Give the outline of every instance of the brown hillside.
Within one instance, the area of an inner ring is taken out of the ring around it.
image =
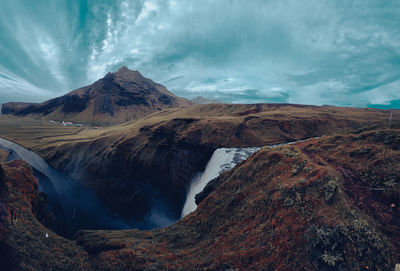
[[[143,77],[138,71],[129,70],[128,68],[123,67],[114,73],[109,73],[103,78],[88,86],[73,91],[65,95],[39,104],[23,103],[8,103],[3,105],[2,110],[2,114],[11,114],[19,116],[30,116],[41,117],[48,120],[60,120],[71,121],[79,123],[102,125],[120,123],[152,113],[166,108],[191,106],[191,102],[183,98],[178,97],[171,93],[163,86]]]

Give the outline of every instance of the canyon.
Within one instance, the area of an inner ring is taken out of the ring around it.
[[[82,182],[86,186],[94,191],[104,204],[114,211],[128,219],[142,220],[158,205],[163,207],[173,220],[179,218],[192,178],[204,169],[213,152],[220,147],[249,147],[270,145],[337,133],[344,133],[360,129],[369,129],[387,123],[388,111],[384,110],[275,104],[241,105],[215,105],[198,105],[187,108],[176,108],[168,109],[122,124],[98,129],[71,127],[59,127],[34,120],[17,118],[10,120],[9,116],[4,116],[0,121],[2,128],[2,136],[36,152],[53,167],[71,177]],[[21,126],[21,121],[27,122]]]
[[[0,118],[0,189],[0,258],[5,270],[335,270],[391,270],[400,260],[400,171],[400,131],[399,110],[392,111],[367,108],[353,108],[288,104],[194,104],[185,99],[177,97],[160,85],[125,67],[114,73],[110,73],[92,85],[40,104],[4,104]],[[80,213],[82,224],[65,230],[56,221],[67,217],[75,221],[76,210],[85,210],[87,198],[92,204],[86,213]],[[48,120],[65,120],[85,124],[78,127],[65,127]],[[89,216],[85,223],[81,216]]]
[[[264,148],[210,182],[197,199],[198,209],[171,226],[150,231],[132,230],[117,231],[93,230],[80,231],[73,240],[67,240],[51,232],[40,222],[38,212],[37,182],[29,168],[24,162],[14,161],[2,164],[1,190],[2,254],[11,266],[21,270],[47,269],[68,270],[186,270],[254,269],[261,270],[391,270],[399,259],[400,214],[399,189],[400,133],[398,129],[381,129],[369,131],[325,137],[273,148]]]

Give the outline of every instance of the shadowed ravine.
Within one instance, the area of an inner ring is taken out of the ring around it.
[[[35,153],[15,143],[0,137],[0,147],[10,150],[10,154],[7,160],[13,160],[22,159],[32,166],[36,177],[39,182],[39,191],[43,192],[47,195],[48,207],[55,217],[55,231],[59,234],[66,237],[70,237],[75,234],[78,230],[85,229],[126,229],[130,228],[149,229],[167,226],[174,222],[169,219],[163,219],[169,215],[158,213],[156,209],[142,221],[126,221],[122,218],[112,213],[98,198],[92,191],[85,187],[79,182],[69,177],[58,171],[49,165],[39,156]],[[261,149],[261,147],[250,147],[248,148],[222,148],[215,150],[204,171],[198,174],[193,178],[182,213],[182,218],[196,209],[195,198],[196,194],[200,193],[209,181],[217,177],[223,172],[232,168],[239,163],[245,160],[252,154]],[[267,146],[271,148],[283,145],[292,144],[296,142],[292,142],[282,144]]]
[[[170,226],[152,230],[84,230],[77,233],[72,240],[66,240],[43,226],[41,218],[45,211],[38,209],[38,184],[28,164],[23,161],[2,162],[2,184],[0,192],[3,199],[1,214],[4,222],[1,234],[5,234],[2,257],[19,270],[265,270],[380,270],[392,270],[398,260],[399,213],[398,190],[400,136],[398,130],[384,130],[323,137],[274,148],[265,147],[210,181],[196,197],[197,209]],[[228,157],[234,162],[238,162],[232,149],[216,149],[216,154],[222,153],[220,166],[214,165],[217,169],[227,166],[223,160]]]
[[[0,138],[0,147],[8,149],[12,151],[8,160],[20,159],[24,160],[33,167],[36,177],[39,181],[39,190],[45,193],[48,199],[48,208],[55,216],[55,229],[59,235],[68,237],[72,236],[77,230],[84,229],[126,229],[131,227],[120,218],[112,214],[98,199],[95,194],[78,182],[61,173],[50,166],[38,155],[13,142]]]

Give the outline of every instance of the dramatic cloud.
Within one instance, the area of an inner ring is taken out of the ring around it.
[[[144,75],[164,84],[175,93],[189,98],[201,95],[209,98],[238,103],[283,102],[314,104],[330,104],[352,106],[382,105],[395,106],[400,98],[400,5],[397,1],[364,0],[346,1],[310,0],[306,1],[290,0],[275,1],[263,0],[244,1],[234,0],[204,1],[188,0],[90,0],[72,1],[64,0],[52,1],[5,0],[0,11],[0,102],[25,99],[20,94],[26,94],[26,100],[34,99],[39,100],[58,95],[91,82],[124,65],[141,71]]]

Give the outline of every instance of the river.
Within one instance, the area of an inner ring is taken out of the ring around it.
[[[101,203],[95,194],[80,183],[53,168],[37,154],[15,143],[0,137],[0,147],[9,151],[10,153],[7,160],[23,159],[33,168],[35,176],[39,182],[39,191],[46,193],[48,200],[48,209],[52,212],[55,217],[55,231],[59,234],[70,238],[77,230],[84,229],[126,229],[131,227]]]

